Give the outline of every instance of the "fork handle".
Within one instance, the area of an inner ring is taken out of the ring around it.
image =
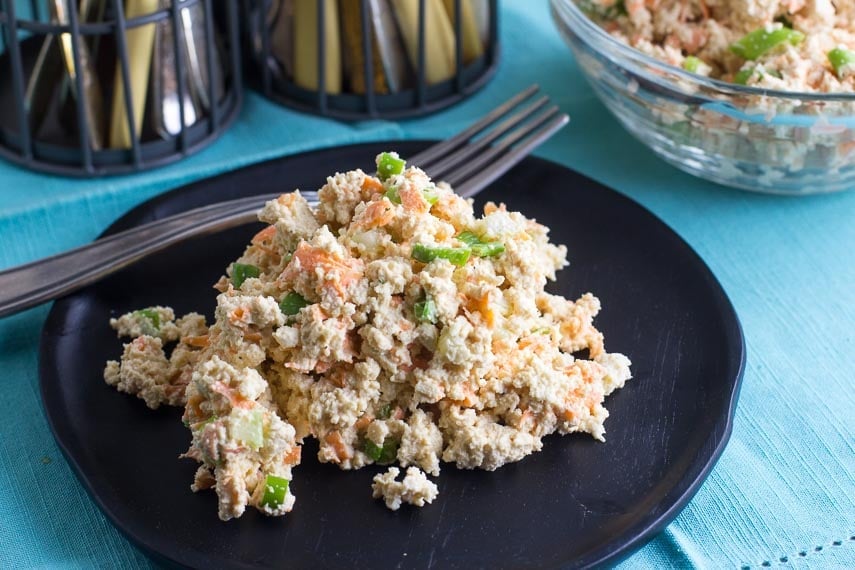
[[[254,221],[259,208],[267,197],[260,197],[256,200],[236,200],[193,210],[115,234],[70,251],[0,272],[0,318],[64,295],[96,281],[147,256],[188,238],[219,231]]]

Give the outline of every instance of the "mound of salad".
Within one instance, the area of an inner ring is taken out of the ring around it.
[[[490,202],[476,218],[472,203],[391,152],[378,155],[376,176],[357,170],[330,176],[312,205],[296,190],[266,204],[258,216],[266,224],[219,281],[214,324],[194,312],[177,319],[171,307],[146,307],[110,321],[120,336],[129,337],[120,361],[108,361],[103,375],[108,385],[142,399],[149,407],[184,406],[183,420],[193,439],[184,456],[199,463],[191,489],[215,489],[223,521],[243,515],[248,505],[268,515],[281,515],[293,509],[295,498],[289,485],[307,436],[319,441],[318,460],[350,470],[374,464],[394,466],[374,477],[373,494],[393,510],[405,503],[421,506],[434,500],[439,489],[427,476],[438,476],[443,462],[462,468],[492,470],[540,450],[546,434],[584,432],[604,440],[605,397],[630,379],[630,360],[621,354],[606,352],[603,335],[592,324],[601,304],[590,292],[573,301],[544,291],[545,286],[566,263],[566,248],[550,243],[546,226]]]
[[[579,7],[610,34],[646,54],[694,73],[739,84],[786,91],[834,93],[855,91],[855,0],[576,0]]]

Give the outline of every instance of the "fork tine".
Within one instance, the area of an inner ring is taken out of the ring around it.
[[[512,145],[540,127],[544,123],[559,113],[558,107],[554,105],[508,135],[498,144],[486,149],[467,163],[454,171],[446,178],[447,182],[453,186],[461,184],[473,176],[481,169],[487,167],[492,163],[497,161],[502,153]]]
[[[435,164],[424,168],[432,178],[439,179],[453,172],[460,164],[464,164],[472,156],[476,155],[495,141],[521,124],[529,117],[548,103],[550,98],[543,96],[497,125],[494,129],[478,140],[470,142],[456,152],[446,157]]]
[[[535,84],[530,86],[507,101],[461,132],[449,139],[434,145],[423,151],[409,158],[410,162],[419,166],[428,165],[448,154],[464,144],[471,138],[484,130],[496,121],[500,119],[512,109],[539,91],[539,85]]]
[[[506,138],[499,144],[487,151],[478,159],[466,168],[467,172],[458,174],[454,181],[448,181],[455,189],[457,193],[464,197],[470,197],[484,188],[509,170],[564,126],[569,120],[569,116],[563,113],[555,114],[559,108],[555,107],[532,122],[525,129]],[[516,146],[517,141],[523,141]]]

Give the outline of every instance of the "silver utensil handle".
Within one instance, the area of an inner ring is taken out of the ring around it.
[[[197,209],[98,240],[88,245],[54,256],[0,272],[0,317],[5,316],[61,296],[96,281],[105,276],[133,263],[146,256],[189,238],[219,231],[254,221],[258,210],[269,195],[255,199],[236,200]]]

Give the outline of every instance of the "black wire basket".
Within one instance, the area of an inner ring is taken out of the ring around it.
[[[235,117],[242,103],[241,65],[237,0],[0,0],[0,156],[35,170],[64,175],[93,176],[134,172],[168,164],[203,148],[217,138]]]
[[[499,56],[497,0],[245,0],[244,6],[246,68],[249,84],[274,101],[299,110],[341,119],[391,118],[397,119],[424,115],[457,103],[486,84],[495,71]],[[477,2],[480,6],[479,34],[472,30],[472,6]],[[341,64],[329,56],[337,49],[341,52]],[[439,72],[432,68],[432,59],[440,60]],[[445,52],[433,59],[435,49]]]

